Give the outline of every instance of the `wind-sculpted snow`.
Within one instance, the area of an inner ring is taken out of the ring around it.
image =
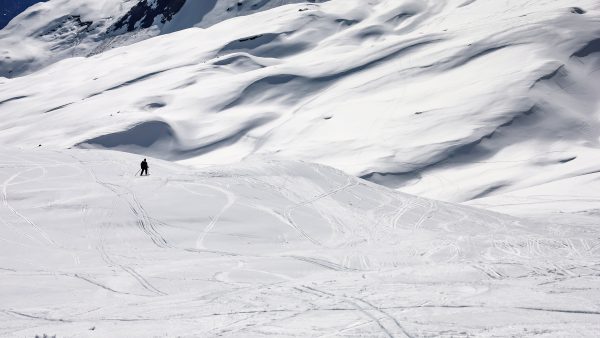
[[[200,170],[149,158],[151,177],[134,176],[140,156],[109,151],[87,150],[14,150],[0,152],[0,334],[4,337],[42,336],[73,337],[225,336],[229,337],[348,336],[385,337],[464,336],[593,336],[600,330],[596,300],[600,295],[598,271],[600,229],[596,226],[534,223],[501,214],[411,196],[364,181],[328,167],[300,162],[253,159],[231,166],[210,167]]]
[[[327,2],[288,4],[294,1],[215,2],[186,2],[170,21],[131,33],[135,40],[162,33],[157,37],[102,53],[106,48],[90,43],[99,54],[86,58],[70,58],[26,76],[0,80],[0,144],[27,147],[43,146],[65,148],[76,145],[115,148],[193,164],[233,162],[253,154],[320,162],[402,191],[453,201],[467,201],[572,177],[591,166],[600,171],[598,105],[600,55],[598,51],[599,3],[591,0],[567,1],[456,1],[336,0]],[[70,11],[56,32],[102,31],[134,6],[133,2],[121,6],[93,4],[60,7],[57,2],[38,4],[10,24],[7,33],[19,29],[39,31],[49,25],[35,26],[42,14]],[[142,146],[136,141],[138,126],[160,123],[167,132],[147,137],[155,141],[167,135],[168,142],[144,142]],[[1,66],[32,69],[44,61],[14,58]],[[129,39],[127,34],[114,36],[115,40]],[[0,43],[12,43],[5,34]],[[62,46],[50,54],[59,57]],[[196,24],[203,27],[178,31]],[[84,44],[76,33],[72,38]]]

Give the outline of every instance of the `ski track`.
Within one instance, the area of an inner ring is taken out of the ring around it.
[[[411,200],[409,201],[403,201],[401,206],[394,216],[391,224],[393,229],[397,229],[398,228],[398,224],[402,218],[410,208],[414,206],[415,205],[415,201]]]
[[[319,297],[323,296],[340,302],[344,302],[350,305],[370,319],[378,326],[382,333],[389,337],[394,338],[397,330],[399,330],[405,337],[413,338],[399,322],[398,320],[387,312],[360,297],[352,296],[338,295],[309,286],[303,284],[300,288],[296,288],[297,290],[306,292],[315,295]],[[388,323],[383,322],[385,318],[393,324],[391,328]]]
[[[300,226],[295,222],[292,216],[293,210],[316,202],[320,200],[333,195],[337,193],[358,185],[358,181],[352,177],[348,177],[347,182],[343,185],[318,195],[313,198],[300,202],[294,204],[286,207],[283,212],[284,216],[290,225],[301,235],[317,246],[322,246],[323,244],[318,241],[311,236]]]
[[[90,174],[94,179],[96,183],[100,185],[114,193],[114,195],[125,202],[136,219],[136,223],[141,231],[147,235],[155,245],[161,248],[167,248],[171,247],[167,241],[158,230],[158,227],[142,205],[134,192],[127,187],[116,184],[101,181],[92,169],[88,169]],[[75,159],[80,160],[79,159],[73,156]]]
[[[2,200],[2,204],[7,208],[14,214],[31,226],[42,239],[48,244],[53,246],[57,246],[57,243],[39,226],[34,222],[15,209],[9,202],[8,191],[8,187],[10,183],[24,173],[36,169],[40,169],[36,167],[37,168],[21,171],[15,174],[6,180],[4,182],[2,186],[2,194],[1,196]],[[45,174],[45,170],[43,170],[44,176]]]
[[[216,215],[212,217],[209,223],[202,232],[201,232],[196,241],[196,249],[205,249],[204,242],[207,235],[212,231],[219,220],[231,206],[233,206],[236,200],[236,196],[230,192],[222,188],[211,185],[205,184],[195,183],[191,185],[198,186],[203,186],[223,194],[226,199],[226,203]],[[193,194],[199,195],[199,193],[188,188],[185,185],[181,184],[180,185],[183,189]]]
[[[99,246],[98,244],[97,250],[104,261],[108,266],[118,267],[119,268],[130,276],[143,288],[149,292],[154,295],[161,296],[167,295],[166,293],[161,291],[152,285],[150,282],[131,267],[126,265],[115,262],[107,253],[105,247],[102,240]]]
[[[139,229],[150,238],[155,245],[160,248],[169,248],[171,247],[161,234],[157,230],[153,220],[149,216],[142,204],[139,201],[135,193],[126,187],[101,181],[92,169],[88,167],[88,173],[96,183],[112,192],[118,200],[125,201],[129,209],[136,219],[136,223]],[[98,244],[96,248],[102,259],[107,265],[117,267],[133,278],[140,286],[152,294],[159,296],[163,296],[167,294],[153,286],[150,282],[130,266],[115,261],[109,255],[106,250],[104,242],[104,238],[100,232]],[[73,155],[71,157],[80,163],[84,163],[77,157]],[[123,192],[118,191],[123,190]],[[123,197],[128,196],[128,198]]]
[[[155,245],[161,248],[170,248],[171,246],[159,231],[158,227],[152,218],[148,214],[146,210],[139,201],[136,194],[127,187],[115,184],[104,182],[98,180],[97,183],[112,191],[117,196],[127,204],[131,212],[134,216],[139,229],[148,236]]]
[[[319,258],[299,256],[286,256],[294,259],[312,264],[329,270],[336,271],[359,271],[354,269]]]
[[[423,224],[437,208],[437,203],[431,200],[425,200],[426,205],[427,204],[426,208],[427,210],[423,212],[421,216],[413,226],[414,230],[417,230],[421,228]]]

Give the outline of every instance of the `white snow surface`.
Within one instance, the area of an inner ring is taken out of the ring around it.
[[[0,155],[0,300],[0,335],[4,337],[30,337],[45,334],[61,337],[292,337],[357,337],[468,337],[528,336],[551,337],[595,336],[600,331],[599,288],[600,229],[596,225],[565,226],[533,222],[478,209],[411,196],[348,175],[324,166],[292,161],[252,160],[229,166],[210,167],[200,170],[149,158],[151,176],[141,177],[130,171],[140,159],[138,155],[99,150],[71,150],[63,151],[4,149]]]
[[[318,4],[292,4],[222,21],[207,28],[193,28],[167,34],[85,58],[68,58],[29,75],[0,81],[0,143],[9,146],[94,147],[124,150],[197,165],[231,163],[253,154],[305,160],[325,164],[390,187],[433,198],[459,202],[517,190],[599,170],[599,110],[600,28],[599,4],[593,0],[509,1],[336,0]],[[117,9],[97,4],[87,11],[102,16]],[[53,0],[31,10],[58,3]],[[16,28],[23,19],[10,23]],[[193,23],[180,17],[179,22]]]
[[[0,85],[0,321],[0,337],[28,337],[46,334],[61,337],[263,337],[324,337],[347,336],[384,337],[596,337],[600,331],[600,161],[600,4],[595,0],[336,0],[314,3],[295,1],[190,1],[169,21],[131,32],[105,32],[138,1],[51,0],[29,8],[0,32]],[[134,176],[142,157],[149,157],[151,177]]]

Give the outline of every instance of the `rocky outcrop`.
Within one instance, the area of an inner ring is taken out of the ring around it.
[[[172,19],[174,15],[178,13],[186,2],[186,0],[142,0],[128,11],[126,14],[111,27],[110,31],[119,31],[124,28],[130,32],[140,28],[149,28],[155,23],[157,19],[163,24]]]

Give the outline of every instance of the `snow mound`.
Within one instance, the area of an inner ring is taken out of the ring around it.
[[[488,211],[411,196],[364,181],[328,167],[300,162],[251,160],[234,165],[194,169],[150,158],[150,177],[134,176],[141,156],[99,150],[3,150],[0,155],[0,240],[0,299],[0,335],[17,337],[44,334],[63,336],[145,337],[150,336],[311,336],[332,335],[365,336],[414,336],[439,335],[508,336],[540,331],[549,336],[592,335],[599,329],[597,317],[599,238],[598,226],[562,226],[534,223]]]

